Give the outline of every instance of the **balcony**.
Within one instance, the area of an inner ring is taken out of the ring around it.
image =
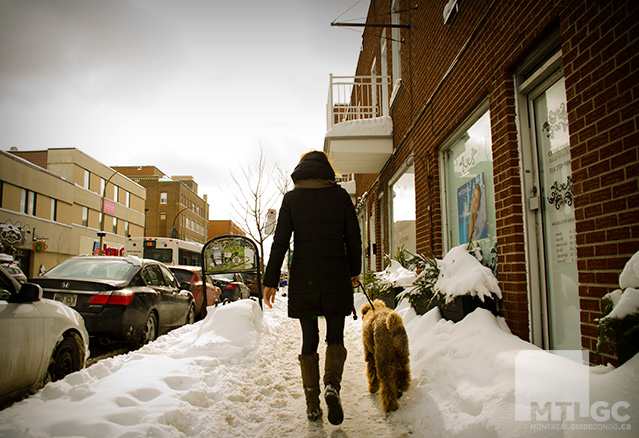
[[[389,88],[390,78],[386,76],[335,76],[331,75],[327,108],[327,132],[325,136],[324,150],[329,156],[336,171],[343,174],[352,173],[379,173],[393,152],[393,141],[392,120],[389,114]]]

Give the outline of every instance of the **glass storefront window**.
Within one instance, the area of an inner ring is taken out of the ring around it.
[[[412,253],[416,253],[415,202],[415,192],[414,167],[409,167],[404,172],[391,186],[392,237],[392,257],[396,254],[397,250],[403,246],[406,250]]]
[[[468,243],[470,239],[481,248],[483,264],[491,268],[496,276],[497,268],[495,203],[493,175],[492,150],[490,119],[488,110],[467,130],[454,141],[443,153],[444,175],[448,249],[461,244]]]

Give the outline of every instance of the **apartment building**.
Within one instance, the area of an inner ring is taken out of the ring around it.
[[[12,255],[18,260],[28,277],[36,276],[42,268],[47,269],[69,257],[80,254],[99,253],[100,243],[104,254],[117,254],[124,246],[127,236],[142,236],[144,228],[144,204],[146,193],[144,188],[77,149],[50,149],[34,151],[0,151],[0,220],[3,251]]]
[[[354,174],[368,270],[382,270],[382,255],[395,253],[398,247],[442,257],[450,249],[471,239],[482,247],[483,263],[496,273],[503,296],[501,312],[513,333],[545,349],[590,349],[592,363],[613,360],[615,354],[596,356],[597,320],[602,314],[601,296],[618,288],[618,276],[626,263],[639,247],[639,117],[637,109],[639,90],[639,36],[635,30],[639,17],[639,4],[631,1],[519,1],[497,0],[459,1],[371,0],[355,75],[331,77],[325,148],[338,172]]]
[[[113,168],[145,187],[147,191],[145,208],[146,216],[146,224],[144,235],[152,237],[172,237],[187,241],[202,243],[207,242],[209,207],[206,193],[201,198],[198,194],[198,186],[193,177],[189,175],[183,176],[168,176],[155,166],[145,165],[147,166],[114,166]]]
[[[245,232],[236,224],[230,220],[208,220],[208,238],[211,239],[218,236],[228,234],[238,235],[245,236]]]

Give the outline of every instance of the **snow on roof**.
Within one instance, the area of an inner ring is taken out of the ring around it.
[[[325,136],[327,138],[360,136],[369,136],[374,137],[379,136],[383,137],[392,136],[393,123],[391,117],[387,116],[364,119],[351,120],[339,123],[328,130]]]

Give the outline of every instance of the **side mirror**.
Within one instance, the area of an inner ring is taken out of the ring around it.
[[[248,279],[247,279],[244,281],[246,285],[251,285],[252,283],[252,281]]]
[[[192,287],[191,283],[186,282],[182,282],[181,284],[180,282],[180,289],[187,290],[187,291],[191,291],[192,289]]]
[[[32,302],[36,302],[41,300],[43,293],[41,286],[31,283],[24,283],[21,287],[18,293],[14,296],[12,296],[12,302],[25,302],[23,303]]]

